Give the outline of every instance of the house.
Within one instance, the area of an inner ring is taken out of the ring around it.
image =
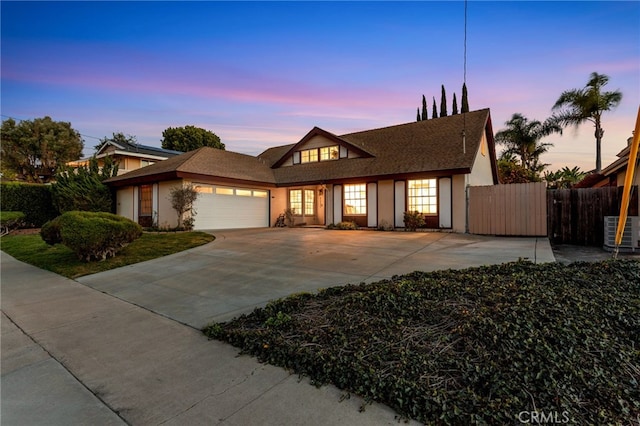
[[[624,186],[624,180],[625,180],[633,137],[627,139],[627,146],[615,155],[619,158],[607,166],[598,174],[594,173],[587,176],[582,181],[575,185],[575,188],[594,188],[606,186]],[[636,172],[632,185],[640,185],[640,172]],[[637,159],[636,171],[640,165],[640,155]]]
[[[119,166],[118,171],[118,175],[124,174],[137,169],[148,166],[175,156],[182,154],[182,152],[143,145],[121,141],[116,142],[112,140],[108,140],[99,148],[95,155],[98,160],[100,168],[103,164],[103,158],[110,156]],[[79,167],[88,164],[91,157],[69,162],[68,165],[72,167]]]
[[[117,213],[145,225],[176,226],[177,217],[168,200],[171,188],[192,183],[200,194],[195,206],[195,229],[216,229],[272,226],[279,215],[289,208],[294,212],[296,224],[319,225],[352,221],[363,227],[403,227],[404,211],[419,211],[424,214],[429,227],[465,232],[467,225],[467,186],[472,185],[492,185],[498,183],[494,140],[489,109],[463,114],[340,135],[314,127],[298,143],[271,148],[256,156],[204,147],[105,181],[117,191]]]

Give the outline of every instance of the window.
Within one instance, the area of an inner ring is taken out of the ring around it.
[[[140,162],[140,166],[141,168],[144,167],[155,164],[155,161],[147,160],[141,160]]]
[[[250,196],[252,195],[252,191],[250,190],[240,189],[236,189],[236,195],[239,196]]]
[[[332,146],[304,150],[294,153],[294,164],[301,163],[305,163],[321,161],[334,160],[339,159],[340,155],[340,147],[336,145]],[[300,155],[299,156],[299,161],[297,161],[296,154]]]
[[[339,157],[339,147],[337,146],[332,146],[330,147],[324,147],[320,148],[320,161],[333,160],[338,159]]]
[[[315,213],[315,191],[313,190],[306,189],[304,193],[304,214],[308,216],[313,216]]]
[[[300,215],[302,212],[302,190],[296,189],[298,190],[289,190],[289,206],[292,211],[294,215]]]
[[[216,187],[215,192],[216,194],[221,195],[233,195],[234,193],[234,192],[233,188]]]
[[[318,150],[316,149],[308,149],[310,150],[305,150],[301,151],[301,163],[316,162],[318,161]]]
[[[209,194],[213,193],[213,188],[210,186],[206,186],[198,185],[194,188],[196,192],[201,193],[209,193]]]
[[[423,179],[419,180],[408,180],[408,211],[417,211],[424,214],[437,214],[437,179]]]
[[[253,194],[254,197],[267,198],[268,194],[268,192],[266,191],[259,190],[255,190],[254,189]]]
[[[294,215],[303,216],[315,216],[315,189],[293,189],[289,191],[289,207],[292,211]]]
[[[366,215],[366,184],[344,184],[344,215]]]

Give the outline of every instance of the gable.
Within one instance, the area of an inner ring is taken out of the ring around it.
[[[366,151],[331,133],[317,127],[315,127],[297,143],[291,146],[272,166],[271,168],[323,161],[338,160],[344,158],[372,157],[372,155]],[[334,157],[331,148],[337,147],[337,157]]]

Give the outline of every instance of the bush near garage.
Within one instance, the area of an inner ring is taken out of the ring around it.
[[[67,212],[42,227],[41,234],[43,240],[49,244],[55,244],[60,242],[74,251],[80,260],[88,262],[94,260],[103,260],[115,256],[117,252],[142,235],[142,228],[136,223],[121,216],[104,212],[87,212],[74,211]]]
[[[2,182],[0,185],[0,203],[3,211],[19,211],[24,213],[25,226],[36,227],[40,227],[46,222],[54,218],[59,214],[53,204],[52,197],[51,185],[21,183],[17,182]]]
[[[329,288],[316,294],[303,294],[272,302],[265,307],[225,323],[216,323],[203,330],[208,336],[229,342],[265,362],[281,366],[310,377],[316,384],[331,383],[346,391],[390,406],[403,416],[430,424],[519,424],[518,415],[535,413],[573,424],[633,424],[640,414],[640,263],[636,261],[605,261],[596,263],[536,264],[526,262],[429,273],[416,272],[375,283]]]

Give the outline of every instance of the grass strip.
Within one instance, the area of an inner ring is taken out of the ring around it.
[[[199,246],[212,241],[216,238],[208,233],[197,232],[169,233],[146,233],[119,252],[117,256],[98,262],[84,262],[79,260],[71,249],[61,244],[50,246],[43,241],[39,234],[23,235],[11,235],[3,237],[0,241],[1,249],[18,260],[61,275],[70,278],[91,274],[145,261],[175,253]]]

